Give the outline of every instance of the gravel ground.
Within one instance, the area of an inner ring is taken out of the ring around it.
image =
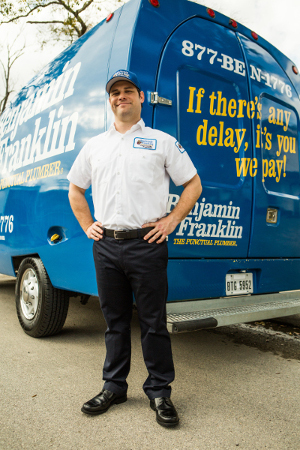
[[[81,405],[100,391],[102,385],[101,374],[105,353],[104,334],[106,328],[97,298],[92,298],[85,307],[76,299],[72,299],[65,327],[59,335],[48,338],[34,339],[25,334],[18,323],[14,302],[14,280],[0,276],[0,312],[1,316],[0,339],[0,411],[1,417],[0,450],[57,450],[146,450],[153,448],[164,450],[229,450],[237,448],[248,450],[298,450],[300,441],[299,340],[296,330],[286,331],[272,329],[257,323],[181,334],[171,336],[176,373],[172,396],[181,420],[178,428],[169,430],[159,426],[142,390],[142,385],[146,377],[140,342],[140,332],[137,314],[133,314],[132,329],[132,362],[129,383],[128,402],[112,406],[106,414],[91,417],[80,412]]]
[[[218,328],[213,331],[217,334],[225,335],[236,343],[242,344],[256,348],[263,351],[270,352],[288,359],[290,358],[300,360],[300,328],[289,324],[271,321],[264,321],[262,322],[255,322],[247,324],[241,324]]]

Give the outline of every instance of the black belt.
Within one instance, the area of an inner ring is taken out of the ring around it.
[[[104,234],[106,236],[111,237],[118,240],[126,239],[130,239],[143,238],[149,231],[153,229],[153,227],[148,227],[144,228],[131,230],[114,230],[103,228]]]

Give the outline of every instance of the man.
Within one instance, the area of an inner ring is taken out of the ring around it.
[[[94,240],[93,251],[100,303],[107,325],[105,336],[106,356],[103,371],[104,387],[98,395],[83,405],[82,411],[87,414],[102,414],[113,404],[118,404],[127,401],[127,378],[130,368],[131,345],[130,340],[130,325],[132,314],[133,292],[135,298],[141,329],[141,338],[144,359],[149,375],[143,386],[151,407],[156,413],[156,420],[161,425],[170,427],[178,424],[179,420],[175,407],[170,399],[171,389],[170,384],[174,378],[174,369],[169,335],[166,326],[167,266],[168,256],[166,238],[189,213],[201,193],[201,183],[195,168],[187,154],[175,139],[163,132],[146,127],[141,117],[141,108],[145,98],[135,74],[125,70],[118,70],[107,83],[106,88],[109,95],[109,101],[115,120],[109,130],[89,140],[77,157],[68,176],[70,183],[69,198],[72,209],[87,237]],[[178,203],[170,214],[166,216],[170,175],[176,185],[183,185],[184,189]],[[91,184],[96,221],[92,217],[84,192]]]

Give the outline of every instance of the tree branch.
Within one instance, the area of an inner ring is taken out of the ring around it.
[[[27,23],[32,24],[48,24],[52,34],[57,39],[63,38],[68,35],[71,42],[84,35],[89,27],[89,19],[84,18],[89,6],[92,11],[93,5],[98,9],[111,1],[107,0],[21,0],[0,0],[0,10],[3,11],[3,17],[0,18],[0,25],[9,23],[16,22],[20,19],[26,18]],[[38,20],[38,13],[50,6],[50,18],[55,17],[54,13],[59,11],[61,20]],[[119,4],[124,4],[127,0],[115,0]],[[5,9],[2,5],[2,1],[4,5],[8,5]],[[27,20],[27,18],[34,20]]]
[[[75,25],[71,24],[67,24],[63,21],[54,20],[52,21],[29,21],[26,23],[35,24],[53,24],[58,23],[56,24],[61,24],[68,27],[68,26],[74,29],[79,37],[81,36],[81,32]]]
[[[0,24],[9,23],[10,23],[19,19],[22,18],[28,17],[31,13],[39,8],[44,8],[49,6],[52,5],[57,4],[55,5],[59,5],[61,4],[57,1],[52,1],[46,4],[41,4],[37,5],[31,9],[28,13],[24,15],[20,15],[16,16],[11,19],[7,21],[1,21]]]
[[[80,37],[86,32],[87,28],[86,24],[83,21],[79,15],[79,13],[78,12],[73,10],[64,0],[58,0],[59,3],[68,11],[75,17],[81,26],[81,32],[79,29],[78,31],[76,30],[78,34],[78,37]],[[77,28],[73,26],[74,30],[75,29]]]
[[[83,5],[81,9],[77,10],[78,15],[79,14],[83,12],[84,10],[90,6],[90,4],[94,2],[94,0],[90,0],[86,1],[84,5]]]
[[[65,22],[63,21],[54,20],[52,21],[27,21],[27,23],[32,24],[50,24],[59,23],[65,25]]]
[[[11,71],[13,65],[18,58],[23,55],[23,51],[25,47],[25,43],[22,48],[12,53],[11,54],[12,46],[7,45],[7,61],[6,68],[4,65],[2,61],[0,61],[3,70],[5,87],[5,93],[3,97],[0,102],[0,115],[1,115],[6,107],[10,94],[13,92],[13,89],[10,89],[10,85]],[[16,39],[15,39],[12,45],[14,44]]]

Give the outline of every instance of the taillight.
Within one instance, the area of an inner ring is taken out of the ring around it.
[[[156,8],[160,6],[160,4],[158,0],[149,0],[150,4],[155,7],[156,7]]]
[[[253,39],[258,40],[258,35],[254,32],[252,30],[251,34],[253,38]]]
[[[112,18],[114,14],[115,13],[112,13],[108,15],[106,19],[106,22],[109,22]]]
[[[232,27],[237,28],[238,26],[237,22],[235,20],[231,19],[230,19],[229,23]]]
[[[215,18],[215,13],[212,9],[208,8],[207,11],[208,15],[213,18]]]

